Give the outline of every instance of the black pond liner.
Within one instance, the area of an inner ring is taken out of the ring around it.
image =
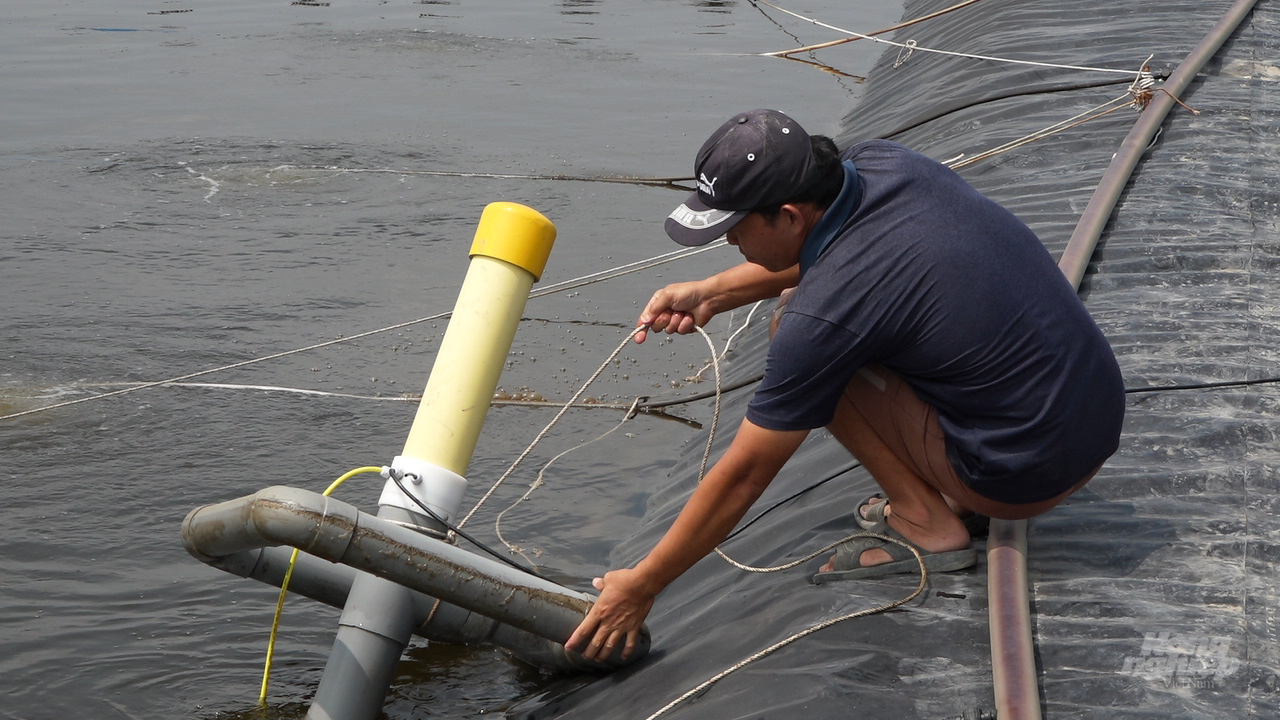
[[[1131,394],[1121,448],[1091,483],[1064,505],[1030,522],[1028,563],[1042,704],[1046,718],[1280,718],[1280,593],[1275,562],[1280,558],[1280,385]],[[1280,14],[1263,1],[1182,96],[1200,115],[1176,107],[1134,174],[1102,238],[1080,292],[1115,348],[1129,389],[1280,376],[1280,185],[1275,168],[1280,155]],[[827,627],[737,671],[662,718],[993,718],[985,567],[971,571],[933,576],[925,593],[904,608]],[[509,710],[509,718],[647,718],[678,696],[767,646],[823,620],[904,597],[916,586],[912,577],[812,586],[806,580],[816,565],[767,575],[743,573],[711,555],[663,592],[649,618],[654,651],[641,663],[604,678],[567,680]],[[1070,70],[1031,68],[914,53],[895,69],[900,51],[890,48],[872,72],[863,99],[845,120],[840,146],[865,137],[890,137],[940,160],[977,153],[1074,115],[1124,93],[1124,78]],[[1231,1],[1170,3],[990,0],[897,33],[895,40],[965,52],[1067,64],[1136,69],[1151,53],[1156,71],[1171,71],[1230,7]],[[1137,114],[1127,110],[960,170],[966,180],[1028,221],[1055,256],[1060,254],[1094,188]],[[871,480],[825,432],[814,432],[747,518],[797,493],[723,546],[732,557],[753,565],[778,565],[856,530],[849,516],[854,500],[874,488]],[[637,562],[669,526],[695,484],[705,435],[691,441],[665,483],[652,494],[643,530],[615,550],[615,567]],[[765,317],[758,317],[730,355],[726,381],[760,372],[767,342]],[[747,388],[726,395],[714,452],[723,452],[750,396]],[[916,17],[951,5],[951,1],[907,2],[903,17]]]

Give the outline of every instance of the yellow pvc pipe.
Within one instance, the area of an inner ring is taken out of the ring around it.
[[[541,276],[555,239],[555,226],[536,210],[515,203],[499,202],[485,207],[471,249],[472,259],[401,455],[433,464],[464,477],[533,283]]]

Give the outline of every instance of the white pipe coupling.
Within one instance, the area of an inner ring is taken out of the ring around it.
[[[402,456],[396,456],[391,465],[392,469],[402,476],[401,483],[407,491],[449,523],[455,523],[468,482],[465,478],[447,469],[417,458]],[[422,510],[393,480],[388,479],[379,500],[379,505],[396,507],[420,514]]]

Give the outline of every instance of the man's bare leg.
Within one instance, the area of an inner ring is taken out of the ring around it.
[[[942,552],[963,549],[970,545],[970,537],[960,518],[940,492],[932,487],[891,450],[862,414],[846,398],[842,398],[834,418],[827,428],[864,466],[883,490],[892,510],[886,518],[889,525],[909,541],[930,552]],[[860,562],[864,566],[881,564],[892,560],[886,551],[873,548],[863,553]],[[832,570],[830,560],[821,570]]]
[[[846,396],[839,401],[834,418],[827,428],[866,468],[881,487],[891,507],[885,521],[904,537],[927,551],[940,552],[963,549],[970,545],[970,536],[958,514],[966,512],[959,504],[939,493],[897,456]],[[886,550],[872,549],[864,552],[860,559],[861,566],[872,566],[892,561]],[[783,290],[771,319],[770,338],[774,337],[784,309],[794,289]],[[834,556],[820,571],[833,570]]]

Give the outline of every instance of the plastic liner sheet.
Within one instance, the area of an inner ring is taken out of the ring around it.
[[[1280,384],[1132,394],[1121,448],[1091,483],[1064,505],[1030,522],[1029,559],[1033,620],[1043,710],[1047,718],[1280,718],[1280,573]],[[1280,186],[1275,169],[1280,155],[1280,17],[1264,1],[1181,98],[1201,114],[1175,109],[1132,179],[1094,257],[1081,293],[1115,349],[1129,389],[1280,377]],[[679,718],[976,718],[993,716],[984,565],[970,571],[933,576],[925,593],[904,608],[828,627],[737,671],[662,717]],[[826,619],[903,597],[916,585],[912,577],[813,586],[806,581],[821,560],[780,574],[745,574],[712,555],[660,595],[650,619],[654,651],[643,662],[606,678],[571,679],[511,709],[508,718],[649,718],[672,699],[772,643]],[[1123,94],[1126,84],[1089,87],[1098,74],[912,54],[903,62],[894,48],[880,62],[838,142],[887,135],[942,161],[1007,142]],[[1135,68],[1152,53],[1156,70],[1174,67],[1229,8],[1230,2],[1164,3],[989,0],[897,34],[922,46],[1075,65]],[[961,169],[971,183],[1024,218],[1057,256],[1135,114],[1127,110]],[[755,565],[778,565],[855,530],[852,504],[875,486],[828,434],[817,430],[746,518],[769,511],[723,546],[733,558]],[[614,567],[635,563],[669,526],[696,482],[705,436],[692,440],[666,483],[653,493],[643,530],[616,550]],[[758,317],[728,360],[736,377],[760,371],[767,342],[767,317]],[[748,388],[726,396],[714,453],[723,452],[750,396]],[[917,17],[951,2],[910,2],[903,16]]]

